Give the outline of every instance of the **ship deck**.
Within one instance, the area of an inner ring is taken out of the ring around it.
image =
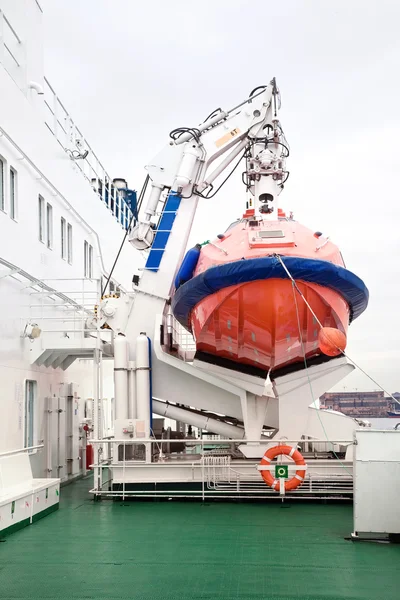
[[[90,477],[62,488],[59,510],[34,524],[2,539],[0,545],[0,595],[2,600],[31,599],[63,599],[202,600],[278,599],[282,600],[399,599],[398,569],[400,558],[400,545],[349,541],[345,539],[352,532],[352,508],[351,504],[271,503],[216,503],[144,501],[127,502],[111,501],[93,502],[88,493],[92,483]]]

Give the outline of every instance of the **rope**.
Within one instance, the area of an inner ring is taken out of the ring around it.
[[[296,294],[296,289],[299,290],[295,282],[291,276],[292,282],[292,288],[296,311],[297,322],[303,357],[305,368],[310,389],[311,397],[315,406],[316,400],[314,396],[311,379],[310,379],[308,367],[302,333],[298,306]],[[353,475],[339,458],[334,449],[334,445],[332,441],[330,441],[320,415],[320,410],[318,407],[317,413],[318,418],[326,439],[328,443],[332,445],[332,451],[335,457],[344,470],[350,475],[353,476]],[[304,300],[305,300],[304,296],[301,294]]]
[[[297,284],[293,277],[287,268],[281,257],[281,256],[276,254],[275,256],[280,262],[288,276],[291,280],[293,285],[305,303],[312,314],[314,318],[320,327],[322,328],[323,326],[310,305],[297,285]]]
[[[350,357],[345,352],[341,350],[342,354],[357,368],[365,375],[377,386],[395,402],[400,405],[400,401],[397,399],[389,392],[382,386],[371,376],[363,369]]]
[[[349,361],[365,375],[377,386],[395,402],[400,405],[400,401],[398,400],[389,392],[382,386],[371,376],[357,364],[354,360],[333,342],[333,340],[330,340],[333,345],[339,350],[342,355],[346,357]],[[307,306],[316,321],[321,329],[323,326],[310,305],[297,285],[297,284],[293,277],[287,268],[280,255],[276,254],[274,256],[278,259],[292,283],[292,284],[299,294]]]

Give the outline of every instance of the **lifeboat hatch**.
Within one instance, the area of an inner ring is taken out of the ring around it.
[[[259,230],[258,234],[260,238],[278,238],[285,237],[284,231],[280,230]]]
[[[250,248],[258,248],[281,247],[292,247],[295,245],[293,232],[289,231],[284,232],[283,230],[261,229],[263,230],[254,230],[249,232],[248,236]]]

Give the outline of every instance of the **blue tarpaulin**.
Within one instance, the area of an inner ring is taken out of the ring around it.
[[[176,292],[172,301],[172,308],[174,316],[185,328],[189,328],[189,319],[191,310],[202,300],[213,293],[230,286],[261,280],[276,279],[287,279],[288,275],[277,257],[273,256],[259,258],[247,259],[219,265],[210,268],[181,286]],[[368,289],[360,278],[345,268],[326,261],[288,256],[280,256],[289,272],[295,280],[313,283],[329,288],[339,293],[349,305],[350,311],[350,321],[358,317],[366,308],[368,304],[369,294]]]

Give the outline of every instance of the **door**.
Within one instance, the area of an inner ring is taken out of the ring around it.
[[[35,414],[36,394],[37,382],[33,380],[26,380],[25,387],[25,406],[24,429],[24,447],[27,448],[31,447],[35,445],[34,433],[35,421]]]

